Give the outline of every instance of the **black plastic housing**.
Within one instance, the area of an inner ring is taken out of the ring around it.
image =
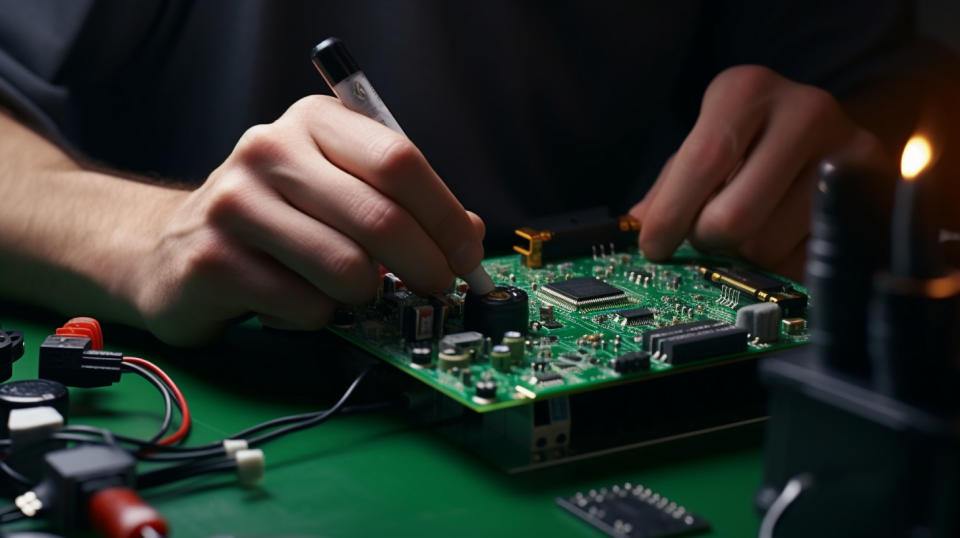
[[[24,354],[23,336],[20,331],[0,329],[0,382],[5,381],[11,377],[13,373],[12,364],[20,358]]]
[[[108,386],[120,380],[121,375],[122,353],[91,349],[91,339],[83,337],[49,335],[40,347],[38,377],[57,381],[68,386],[86,388]]]
[[[89,496],[103,489],[114,487],[132,487],[134,483],[136,461],[133,456],[120,448],[100,445],[82,445],[49,453],[45,457],[45,477],[43,483],[37,488],[36,493],[43,503],[43,510],[51,522],[58,528],[68,532],[88,528],[87,513],[86,509]]]

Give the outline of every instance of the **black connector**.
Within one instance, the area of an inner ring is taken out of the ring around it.
[[[0,329],[0,382],[7,381],[12,375],[12,364],[22,356],[24,352],[23,341],[23,336],[20,331],[8,330],[10,331]]]
[[[40,347],[38,377],[56,381],[68,386],[86,388],[108,386],[120,380],[123,357],[122,353],[91,349],[92,341],[88,338],[71,336],[49,335]]]
[[[48,521],[60,529],[70,532],[89,528],[87,507],[90,496],[106,489],[120,487],[132,487],[135,479],[136,459],[122,448],[100,445],[82,445],[47,453],[44,458],[44,479],[33,491],[36,505]]]

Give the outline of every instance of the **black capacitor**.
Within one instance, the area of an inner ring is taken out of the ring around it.
[[[524,335],[527,329],[529,316],[528,307],[528,296],[526,292],[519,288],[511,286],[500,286],[485,295],[468,294],[464,308],[464,328],[482,333],[497,343],[503,338],[503,334],[508,331],[517,331]]]
[[[12,364],[22,356],[24,351],[23,342],[23,336],[20,331],[0,329],[0,382],[5,381],[11,377],[13,371]]]
[[[886,260],[888,228],[885,224],[891,203],[895,174],[890,170],[830,161],[824,161],[819,168],[819,178],[811,221],[811,229],[806,265],[806,285],[815,303],[810,312],[809,325],[811,345],[819,363],[824,367],[865,378],[871,369],[867,354],[867,305],[870,299],[872,278],[879,266]]]
[[[410,348],[410,356],[412,364],[423,365],[431,364],[432,359],[432,349],[428,346],[414,346]]]
[[[67,420],[69,398],[67,388],[61,383],[45,379],[30,379],[11,382],[0,385],[0,437],[9,437],[8,422],[10,411],[16,409],[47,406],[55,409]]]
[[[476,383],[476,396],[480,398],[491,400],[496,398],[497,385],[494,380],[481,380]]]

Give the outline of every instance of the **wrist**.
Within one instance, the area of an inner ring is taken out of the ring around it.
[[[66,231],[66,235],[53,247],[57,250],[48,254],[54,266],[74,276],[74,289],[65,305],[52,305],[59,310],[89,309],[103,319],[146,328],[138,303],[138,295],[150,278],[158,278],[152,254],[156,251],[161,231],[190,192],[85,170],[64,172],[63,182],[79,187],[77,206],[68,210],[78,212],[77,229]]]

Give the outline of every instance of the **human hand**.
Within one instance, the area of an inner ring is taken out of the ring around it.
[[[639,245],[646,256],[657,261],[668,258],[685,237],[700,250],[737,255],[761,267],[798,280],[802,276],[810,219],[810,207],[817,165],[825,156],[838,153],[865,160],[883,158],[880,141],[849,119],[837,101],[824,90],[788,80],[761,66],[737,66],[720,73],[706,90],[697,122],[677,152],[669,159],[649,193],[629,212],[642,223]]]
[[[379,283],[378,262],[391,269],[415,292],[434,292],[448,288],[455,274],[464,274],[478,265],[482,258],[483,222],[460,204],[409,139],[368,118],[346,109],[338,100],[323,96],[311,96],[298,101],[274,123],[252,127],[244,134],[229,157],[198,190],[184,194],[159,225],[152,255],[139,262],[133,276],[134,302],[147,328],[166,342],[186,345],[207,339],[233,319],[255,312],[266,326],[293,329],[316,329],[326,323],[338,303],[361,304],[373,298]]]

